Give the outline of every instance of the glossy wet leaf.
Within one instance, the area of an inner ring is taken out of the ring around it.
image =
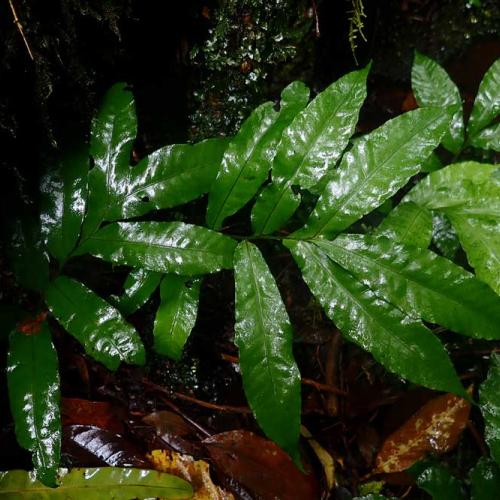
[[[87,178],[89,167],[89,154],[88,147],[83,144],[74,148],[63,156],[54,170],[45,176],[41,184],[42,198],[42,204],[40,217],[42,232],[50,253],[59,260],[65,259],[74,248],[80,235],[81,228],[85,212],[87,189]]]
[[[43,244],[38,222],[29,213],[20,213],[12,223],[12,231],[10,240],[7,247],[7,251],[12,269],[19,284],[26,288],[40,292],[44,290],[48,285],[49,279],[49,259]]]
[[[387,122],[376,130],[360,139],[344,157],[338,169],[326,187],[304,228],[296,233],[297,237],[309,237],[321,234],[330,237],[346,228],[363,216],[379,206],[407,183],[412,176],[419,172],[421,165],[438,145],[449,123],[449,116],[439,108],[422,108],[404,114]]]
[[[236,313],[235,342],[239,349],[240,365],[245,393],[250,406],[260,426],[268,437],[272,439],[291,455],[295,461],[299,463],[298,441],[300,432],[300,412],[301,408],[300,389],[300,374],[294,359],[292,350],[293,334],[291,324],[276,284],[258,248],[249,242],[241,242],[235,251],[235,307]]]
[[[87,240],[78,250],[80,254],[89,253],[95,256],[112,262],[164,273],[174,273],[192,276],[199,274],[215,272],[224,269],[231,269],[236,242],[231,238],[203,227],[177,222],[124,222],[110,224],[101,229]]]
[[[276,147],[286,126],[290,123],[297,113],[305,107],[309,98],[309,89],[301,82],[294,82],[282,91],[280,111],[276,112],[273,108],[273,103],[269,102],[258,107],[244,123],[236,136],[231,142],[225,153],[216,179],[209,194],[209,200],[207,210],[207,224],[216,229],[220,228],[225,218],[235,213],[247,203],[256,193],[267,177],[276,151]]]
[[[500,295],[500,218],[495,221],[485,220],[478,218],[450,214],[450,218],[454,227],[458,234],[461,244],[467,255],[468,262],[474,269],[477,276],[483,281],[489,284],[496,293]]]
[[[500,153],[500,123],[496,124],[484,129],[475,136],[471,141],[471,145],[476,148],[495,151]]]
[[[354,275],[379,295],[413,317],[421,318],[428,322],[438,324],[458,333],[478,338],[493,339],[500,338],[500,298],[489,287],[459,266],[427,249],[395,243],[387,238],[364,235],[341,235],[332,242],[324,240],[314,240],[316,244],[331,258]]]
[[[478,277],[487,283],[496,291],[500,291],[500,241],[498,237],[498,228],[500,221],[500,185],[497,166],[472,162],[466,162],[452,165],[430,175],[412,190],[407,197],[422,205],[442,212],[452,224],[467,255],[468,261],[474,268]]]
[[[322,92],[298,115],[284,132],[275,156],[272,169],[272,184],[265,188],[257,200],[252,213],[252,227],[256,234],[268,234],[280,228],[295,211],[301,198],[293,193],[292,186],[299,186],[306,189],[312,189],[334,168],[354,131],[360,108],[366,96],[366,80],[369,70],[368,66],[361,70],[350,73],[339,79]]]
[[[272,442],[247,431],[236,430],[217,434],[208,438],[203,441],[210,456],[215,465],[225,474],[239,483],[257,498],[288,500],[311,500],[319,498],[319,495],[313,473],[304,474],[296,467],[288,455]]]
[[[421,472],[416,479],[416,484],[431,496],[433,500],[464,500],[467,498],[459,480],[450,473],[445,467],[438,465],[434,465]]]
[[[425,172],[429,173],[440,169],[444,166],[441,160],[438,155],[434,152],[422,163],[421,172]]]
[[[129,273],[124,284],[124,292],[120,297],[116,299],[116,306],[124,316],[130,315],[144,305],[159,285],[163,275],[153,271],[149,271],[143,268],[136,268]]]
[[[471,493],[471,500],[490,500],[496,497],[500,491],[500,469],[497,463],[490,459],[485,457],[481,457],[474,468],[470,471]]]
[[[474,137],[494,119],[500,112],[500,59],[498,59],[492,65],[485,74],[480,84],[478,92],[476,96],[469,120],[467,132],[470,137]]]
[[[162,280],[160,288],[161,302],[155,317],[154,330],[154,347],[157,352],[176,360],[180,360],[184,346],[196,322],[200,290],[201,278],[191,278],[184,276],[169,274]]]
[[[498,219],[500,215],[500,180],[498,176],[498,166],[473,162],[464,162],[450,165],[429,175],[416,185],[405,198],[406,201],[412,201],[429,209],[440,210],[448,214]]]
[[[432,215],[430,211],[411,202],[406,203],[401,203],[394,209],[389,214],[376,229],[375,234],[378,236],[384,236],[393,241],[425,248],[429,247],[432,237]]]
[[[47,304],[51,311],[64,328],[82,344],[88,354],[111,370],[116,370],[122,361],[129,363],[142,365],[145,361],[145,351],[139,336],[133,327],[124,321],[119,311],[82,284],[64,276],[60,276],[50,284],[46,292],[45,299]]]
[[[457,233],[446,215],[442,213],[434,211],[432,214],[433,227],[432,242],[440,253],[440,254],[452,261],[460,247],[460,242]]]
[[[59,480],[59,485],[57,489],[44,487],[30,472],[15,470],[0,473],[0,499],[11,500],[56,500],[60,499],[83,500],[101,500],[105,498],[116,500],[128,500],[132,498],[145,499],[157,497],[166,498],[187,499],[191,498],[192,488],[187,482],[178,477],[152,470],[110,467],[90,468],[60,469],[58,474]]]
[[[88,206],[83,228],[83,234],[85,238],[97,230],[102,220],[112,220],[120,217],[120,200],[126,192],[129,181],[130,169],[129,165],[134,141],[137,133],[137,123],[134,99],[132,93],[126,89],[126,83],[116,83],[105,95],[97,115],[92,123],[91,134],[90,153],[94,161],[94,166],[88,175]]]
[[[375,462],[374,473],[390,473],[404,471],[429,454],[439,455],[449,452],[456,446],[469,417],[470,409],[470,404],[464,399],[452,394],[445,394],[430,400],[415,413],[399,428],[387,437],[377,455]]]
[[[266,234],[274,232],[285,224],[295,212],[299,206],[301,201],[301,195],[294,192],[291,186],[283,186],[273,182],[265,187],[257,199],[251,213],[252,227],[255,234]]]
[[[494,352],[490,358],[490,366],[487,378],[480,387],[480,406],[483,417],[485,421],[485,439],[490,449],[493,458],[500,466],[500,355]]]
[[[165,209],[186,203],[197,198],[208,191],[216,176],[223,155],[229,142],[224,138],[206,140],[193,145],[188,144],[172,145],[162,148],[150,154],[140,161],[136,166],[131,168],[129,184],[119,203],[121,207],[121,217],[126,218],[140,216],[154,209]]]
[[[7,378],[11,412],[14,419],[16,436],[20,445],[31,452],[34,469],[38,479],[48,485],[54,485],[60,457],[61,424],[60,420],[59,403],[60,392],[57,354],[51,340],[51,336],[47,323],[43,322],[40,326],[40,331],[32,335],[26,335],[14,329],[11,334],[7,362]],[[2,489],[0,485],[0,498]]]
[[[63,428],[63,450],[66,457],[77,463],[87,465],[106,465],[116,467],[129,467],[148,468],[149,464],[143,453],[137,446],[120,435],[109,430],[89,425],[68,425]]]
[[[286,240],[285,244],[291,251],[302,272],[304,280],[327,314],[348,340],[355,343],[372,354],[374,358],[391,371],[413,382],[433,389],[450,391],[463,394],[463,390],[446,351],[437,338],[418,321],[405,315],[398,309],[378,296],[377,291],[369,288],[330,259],[326,252],[315,243]]]
[[[416,51],[412,71],[412,87],[416,100],[420,107],[434,106],[446,108],[452,118],[449,129],[444,136],[442,140],[443,146],[450,151],[455,154],[459,152],[463,144],[464,138],[464,127],[462,107],[462,100],[458,89],[444,69],[435,61]]]

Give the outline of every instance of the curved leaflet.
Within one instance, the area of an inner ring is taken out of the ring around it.
[[[499,170],[496,165],[482,164],[474,162],[466,162],[452,165],[431,174],[420,183],[407,195],[406,199],[413,200],[423,206],[442,212],[450,221],[458,235],[460,242],[466,253],[469,262],[476,272],[477,276],[490,285],[496,292],[500,294],[500,240],[499,236],[500,222],[500,189]]]
[[[283,130],[300,110],[306,105],[309,97],[309,89],[301,82],[294,82],[282,91],[280,112],[276,112],[273,108],[273,103],[269,102],[258,107],[244,123],[236,136],[231,142],[224,156],[216,179],[210,191],[207,212],[207,225],[215,229],[220,228],[225,218],[233,214],[245,205],[255,194],[268,175],[275,152]]]
[[[500,217],[500,190],[499,167],[495,165],[485,164],[474,162],[463,162],[461,163],[453,164],[430,174],[415,186],[404,199],[404,201],[412,201],[429,209],[442,211],[447,214],[483,217],[489,219],[496,219]]]
[[[300,429],[300,373],[293,357],[292,347],[293,335],[289,319],[276,284],[258,248],[249,242],[241,242],[235,252],[235,306],[236,312],[235,341],[240,353],[240,365],[245,393],[257,420],[266,435],[273,440],[292,456],[296,463],[300,463],[298,444]]]
[[[121,296],[116,298],[113,302],[119,310],[124,316],[128,316],[140,308],[148,300],[162,280],[163,274],[151,271],[142,268],[138,268],[132,270],[127,277],[124,286],[124,292]]]
[[[43,179],[41,187],[42,195],[42,205],[40,218],[41,222],[41,230],[50,253],[59,260],[65,259],[73,249],[79,237],[85,211],[87,188],[87,177],[89,166],[89,154],[87,145],[80,145],[62,158],[56,170],[50,173]]]
[[[455,215],[451,213],[449,217],[459,237],[462,246],[466,253],[469,264],[473,267],[477,276],[491,287],[496,293],[500,295],[500,220],[485,220],[478,218]]]
[[[40,326],[40,331],[30,335],[13,330],[10,336],[10,343],[7,361],[7,378],[11,410],[14,420],[17,440],[22,447],[32,452],[32,458],[36,477],[48,486],[54,486],[60,457],[61,424],[59,406],[60,392],[57,354],[51,340],[51,336],[47,323],[43,322]],[[0,485],[0,498],[2,493]]]
[[[446,467],[439,465],[432,465],[419,474],[416,479],[416,485],[430,495],[433,499],[452,500],[464,500],[468,498],[459,480],[454,476],[450,472]]]
[[[498,465],[500,465],[500,355],[496,353],[492,353],[490,360],[490,366],[487,378],[480,386],[480,406],[483,417],[485,421],[485,438],[490,450],[492,456]]]
[[[196,322],[200,289],[201,278],[191,279],[187,277],[171,274],[163,278],[160,288],[161,302],[155,317],[154,328],[154,346],[156,351],[175,360],[180,360],[184,346]]]
[[[41,292],[48,286],[49,280],[49,257],[44,246],[40,232],[40,227],[36,220],[27,211],[11,221],[11,237],[6,250],[17,281],[25,288]]]
[[[500,152],[500,123],[496,124],[482,130],[474,137],[470,141],[471,145],[477,148],[496,151],[496,152]]]
[[[469,120],[467,129],[467,133],[470,138],[474,137],[494,119],[500,112],[500,59],[497,59],[488,70],[485,74],[480,84],[478,92],[476,96]]]
[[[443,137],[442,142],[444,147],[456,155],[460,151],[464,140],[464,125],[462,107],[462,101],[459,90],[450,78],[446,71],[436,62],[420,53],[416,51],[412,71],[412,88],[417,101],[420,107],[435,106],[446,107],[451,117],[450,128]]]
[[[135,166],[130,168],[130,181],[122,198],[119,202],[122,218],[129,218],[142,215],[154,209],[165,209],[189,202],[208,192],[217,174],[221,159],[227,147],[229,140],[225,138],[216,138],[203,141],[193,145],[187,144],[177,144],[164,147],[148,155]]]
[[[60,276],[50,284],[46,292],[45,299],[48,306],[61,325],[84,346],[85,350],[88,354],[111,370],[116,370],[122,361],[129,363],[142,365],[145,361],[145,351],[139,336],[132,326],[125,322],[117,310],[89,289],[80,283],[64,276]]]
[[[88,253],[112,262],[164,273],[175,273],[190,276],[218,271],[222,269],[231,269],[233,253],[236,246],[236,241],[229,237],[203,227],[177,222],[125,222],[109,224],[100,230],[79,247],[78,254]]]
[[[489,500],[495,497],[500,489],[500,469],[497,463],[490,459],[485,457],[481,457],[474,468],[471,470],[469,475],[471,484],[471,500]]]
[[[359,111],[366,96],[366,80],[369,70],[369,66],[361,70],[350,73],[335,82],[322,92],[300,113],[296,117],[284,132],[275,155],[272,170],[272,184],[265,188],[257,200],[252,213],[252,228],[256,234],[268,234],[280,228],[294,213],[300,202],[300,196],[293,193],[292,186],[299,186],[305,189],[313,189],[334,166],[345,148],[357,122]]]
[[[111,220],[119,218],[121,212],[119,200],[126,192],[129,182],[130,169],[129,164],[134,141],[137,133],[137,121],[135,111],[135,105],[132,93],[126,90],[126,83],[117,83],[106,93],[98,114],[92,123],[91,134],[90,153],[94,160],[94,166],[88,175],[88,206],[81,235],[84,239],[97,230],[101,222],[105,220]]]
[[[11,500],[101,500],[105,498],[116,500],[129,500],[133,498],[143,499],[160,497],[162,498],[187,499],[191,498],[193,493],[191,485],[181,478],[154,470],[113,467],[103,467],[99,468],[90,468],[58,469],[58,487],[54,489],[45,487],[33,477],[32,473],[19,470],[0,472],[0,499]]]
[[[446,351],[437,338],[418,321],[407,316],[391,304],[381,299],[379,295],[330,259],[324,251],[314,243],[291,240],[285,240],[284,244],[288,247],[301,270],[305,281],[324,309],[327,315],[336,325],[347,339],[357,344],[369,352],[383,365],[389,370],[413,382],[433,389],[447,391],[462,395],[464,391]]]
[[[381,296],[413,317],[421,318],[429,322],[439,324],[453,331],[476,338],[495,339],[500,338],[500,299],[490,288],[464,269],[424,248],[395,243],[384,237],[376,238],[364,235],[341,235],[333,241],[314,240],[314,244],[321,248],[330,258],[342,266]]]
[[[395,207],[376,229],[374,234],[378,236],[384,236],[394,241],[426,248],[429,246],[432,238],[433,225],[431,212],[424,207],[419,206],[411,202],[400,203],[396,208]]]
[[[407,183],[412,176],[419,172],[421,165],[439,144],[449,122],[449,116],[440,109],[432,108],[422,108],[404,114],[387,122],[376,130],[360,139],[344,157],[338,169],[325,189],[305,226],[294,234],[298,238],[314,237],[320,234],[330,237],[345,229],[364,215],[375,209]]]

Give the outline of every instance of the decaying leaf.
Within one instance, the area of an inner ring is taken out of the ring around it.
[[[316,455],[321,464],[323,468],[324,473],[328,490],[328,492],[332,490],[336,483],[335,474],[335,464],[332,455],[315,440],[310,432],[306,427],[302,425],[301,428],[301,435],[307,439],[308,443]]]
[[[151,462],[154,468],[161,472],[165,472],[182,478],[191,483],[194,493],[191,500],[235,500],[232,494],[215,485],[210,477],[209,464],[202,460],[194,460],[190,455],[182,455],[178,453],[166,450],[154,450],[146,456]]]
[[[374,473],[390,473],[403,471],[421,459],[429,452],[436,454],[443,454],[454,448],[458,441],[459,437],[467,422],[470,410],[470,404],[464,399],[451,394],[445,394],[431,400],[423,406],[405,423],[385,440],[376,458]]]
[[[318,488],[314,474],[301,472],[286,453],[273,442],[247,431],[238,430],[220,433],[203,441],[211,458],[216,466],[225,474],[240,484],[254,497],[267,500],[279,498],[281,500],[306,500],[319,498]]]
[[[191,427],[185,422],[183,418],[176,414],[166,410],[153,412],[143,417],[143,422],[156,428],[159,434],[169,433],[180,436],[185,436],[191,434]]]
[[[120,418],[120,409],[106,401],[94,401],[77,398],[71,398],[63,397],[61,400],[61,409],[63,425],[70,425],[74,424],[81,425],[91,425],[117,433],[123,432],[124,428]]]
[[[88,425],[71,425],[63,427],[62,451],[65,455],[74,462],[88,466],[105,465],[116,467],[128,467],[147,468],[149,464],[145,458],[143,452],[137,445],[120,435],[108,430]]]

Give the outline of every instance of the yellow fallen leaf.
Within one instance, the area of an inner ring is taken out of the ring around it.
[[[398,429],[386,438],[376,458],[375,469],[372,473],[390,473],[399,472],[407,469],[415,463],[425,457],[428,453],[439,454],[447,453],[456,446],[461,433],[465,427],[470,414],[470,402],[453,394],[444,394],[431,400],[424,405],[408,420]]]
[[[323,468],[328,489],[328,492],[332,490],[336,483],[335,476],[335,467],[334,460],[331,454],[326,451],[317,441],[313,439],[311,433],[306,427],[302,425],[301,428],[301,435],[306,438],[309,444],[315,453]]]
[[[210,476],[209,464],[202,460],[194,460],[194,458],[188,455],[184,455],[168,450],[154,450],[146,456],[151,462],[154,468],[159,471],[169,473],[175,475],[184,479],[191,483],[194,491],[193,500],[234,500],[233,495],[213,483]]]

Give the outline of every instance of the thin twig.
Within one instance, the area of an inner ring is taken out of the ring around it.
[[[148,386],[155,390],[171,397],[179,399],[210,409],[223,412],[229,412],[247,414],[252,414],[250,408],[246,407],[239,407],[227,405],[220,405],[197,399],[197,398],[173,391],[171,392],[164,388],[145,379],[144,378],[142,383]]]
[[[173,392],[172,395],[177,398],[210,409],[223,412],[229,412],[245,414],[250,414],[253,412],[247,407],[239,407],[227,405],[220,405],[204,401],[181,393]]]
[[[315,22],[315,34],[318,39],[321,36],[319,24],[319,19],[317,5],[315,0],[312,0],[312,6]]]
[[[311,386],[317,389],[317,390],[334,394],[345,396],[347,396],[346,392],[332,385],[319,382],[312,379],[302,378],[301,381],[303,385]],[[220,354],[221,359],[236,364],[240,363],[238,357],[224,353]]]
[[[189,417],[183,412],[173,403],[165,395],[169,395],[168,391],[162,387],[156,384],[150,382],[146,379],[143,379],[143,384],[148,386],[153,389],[163,394],[161,398],[164,404],[170,408],[184,419],[188,423],[198,430],[207,437],[213,435],[198,423]]]
[[[23,27],[18,17],[12,0],[9,0],[10,9],[11,9],[14,20],[14,24],[15,24],[22,38],[31,60],[35,60],[31,49],[27,39],[25,35]]]
[[[317,389],[317,390],[343,396],[347,396],[347,392],[344,391],[332,385],[318,382],[312,379],[302,378],[302,384],[311,386]]]

